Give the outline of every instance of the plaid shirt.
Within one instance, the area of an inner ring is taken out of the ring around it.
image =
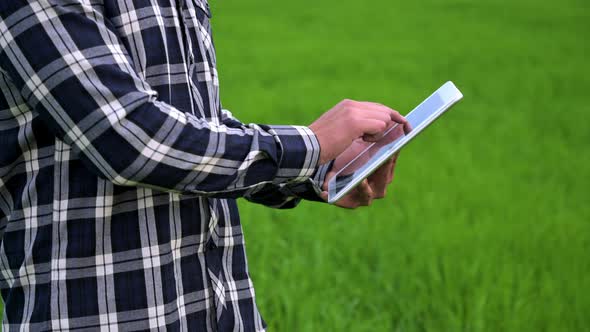
[[[98,330],[261,331],[266,327],[255,304],[253,285],[248,272],[242,231],[235,199],[240,197],[277,208],[292,208],[303,198],[318,200],[318,183],[322,183],[327,166],[318,167],[319,143],[307,127],[290,126],[244,125],[220,106],[215,54],[209,24],[210,13],[206,0],[0,0],[0,286],[5,304],[3,330]]]

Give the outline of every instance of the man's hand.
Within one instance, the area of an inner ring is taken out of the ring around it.
[[[373,158],[383,147],[392,143],[404,135],[404,128],[396,123],[392,128],[387,129],[384,134],[379,137],[377,142],[372,143],[359,138],[353,141],[349,147],[335,159],[333,166],[331,170],[335,173],[340,172],[345,166],[347,171],[339,175],[350,175],[357,171]],[[409,125],[405,127],[409,129]]]
[[[388,128],[395,122],[401,124],[406,132],[410,130],[409,124],[406,119],[397,112],[386,106],[369,102],[358,102],[350,100],[344,100],[323,115],[308,127],[315,133],[321,148],[319,164],[323,164],[334,159],[350,146],[355,139],[361,138],[365,141],[369,142],[374,141]]]
[[[393,158],[387,162],[355,188],[341,199],[334,204],[344,208],[354,209],[361,206],[370,206],[374,199],[379,199],[384,198],[387,192],[387,186],[393,181],[395,168],[399,154],[400,153],[396,153]],[[323,187],[323,191],[321,196],[326,202],[328,199],[327,185],[330,179],[338,171],[330,171],[327,175]]]

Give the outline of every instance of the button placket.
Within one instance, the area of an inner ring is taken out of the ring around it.
[[[187,77],[188,84],[191,90],[191,96],[196,103],[200,118],[208,118],[207,117],[204,111],[204,104],[197,86],[193,80],[193,76],[195,75],[196,65],[196,59],[194,53],[193,43],[189,28],[189,22],[190,17],[187,17],[187,12],[189,8],[185,0],[180,0],[177,4],[177,9],[179,16],[180,29],[183,35],[183,39],[181,42],[187,57],[187,69],[188,79]],[[195,112],[191,112],[196,116]]]

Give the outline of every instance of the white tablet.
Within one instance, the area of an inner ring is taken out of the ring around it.
[[[335,203],[369,176],[404,146],[457,102],[462,99],[463,95],[452,82],[447,82],[419,105],[411,112],[406,117],[412,128],[410,132],[404,135],[403,131],[397,124],[384,133],[383,137],[376,142],[370,144],[331,178],[328,184],[328,203]]]

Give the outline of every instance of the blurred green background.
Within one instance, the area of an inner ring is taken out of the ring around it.
[[[222,103],[244,122],[306,125],[344,98],[379,101],[405,114],[447,80],[453,80],[466,98],[404,150],[398,163],[396,178],[387,198],[366,209],[349,211],[307,201],[292,211],[279,211],[240,202],[249,257],[259,305],[271,331],[590,331],[590,141],[589,118],[590,4],[587,0],[543,1],[519,0],[515,1],[431,0],[405,1],[377,0],[270,1],[211,0],[214,34],[218,52]]]

